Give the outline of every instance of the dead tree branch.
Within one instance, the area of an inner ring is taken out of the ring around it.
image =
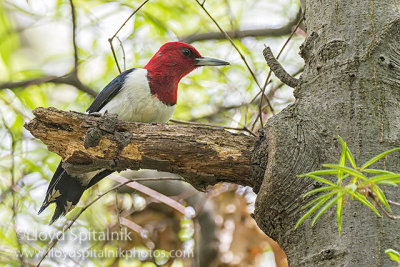
[[[271,47],[265,47],[263,51],[263,54],[266,61],[270,68],[274,73],[277,78],[282,82],[291,87],[294,88],[296,87],[298,83],[298,79],[297,79],[293,77],[288,73],[286,71],[274,56],[270,48]]]
[[[252,152],[257,138],[241,134],[234,134],[222,129],[200,126],[194,126],[159,124],[130,123],[121,121],[112,115],[102,116],[96,116],[73,112],[60,111],[54,108],[37,108],[32,112],[36,117],[24,126],[34,135],[47,145],[49,150],[58,154],[63,158],[63,167],[70,173],[77,174],[105,168],[118,171],[126,169],[155,169],[175,173],[180,175],[197,188],[203,190],[209,185],[213,185],[219,182],[230,182],[243,185],[253,186],[251,175],[252,168],[251,161]]]

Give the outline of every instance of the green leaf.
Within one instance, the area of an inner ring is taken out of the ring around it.
[[[334,169],[327,169],[325,170],[319,170],[308,173],[306,174],[313,175],[332,175],[334,174],[335,176],[338,172],[338,170]]]
[[[340,142],[342,147],[342,151],[340,157],[338,166],[345,166],[346,162],[347,145],[342,139],[339,135],[338,138]],[[342,170],[338,170],[338,184],[341,184],[341,182],[343,178],[343,172]]]
[[[368,178],[360,172],[356,170],[345,166],[341,166],[332,164],[323,164],[324,167],[337,169],[349,174],[355,177],[359,178],[363,180],[367,180]]]
[[[380,184],[384,185],[393,186],[397,187],[398,185],[396,183],[396,179],[395,182],[391,181],[382,180],[382,181],[377,182],[374,184]],[[397,180],[397,183],[400,183],[400,178],[398,182]]]
[[[394,178],[400,178],[400,173],[394,173],[392,174],[388,174],[380,175],[372,177],[365,181],[359,184],[359,186],[367,185],[368,184],[372,184],[383,180],[394,181]]]
[[[341,142],[342,150],[341,155],[339,161],[339,165],[341,166],[345,166],[346,160],[347,145],[342,139],[339,135],[338,137],[340,142]]]
[[[389,171],[377,169],[364,169],[363,172],[365,172],[375,174],[392,174],[394,173]]]
[[[342,218],[343,200],[343,195],[345,194],[341,191],[342,192],[338,192],[338,197],[339,197],[337,201],[337,210],[336,215],[337,213],[337,219],[339,235],[341,235],[342,229]]]
[[[381,216],[375,207],[367,200],[365,196],[357,192],[353,192],[349,190],[350,191],[347,191],[349,194],[358,200],[363,204],[365,205],[378,215],[378,217],[382,217]]]
[[[400,150],[400,147],[396,148],[395,148],[384,152],[374,157],[367,162],[363,165],[361,166],[360,170],[362,170],[379,160],[389,154],[398,150]]]
[[[310,174],[304,174],[302,175],[298,175],[298,177],[308,177],[321,182],[332,186],[336,186],[337,185],[328,180],[318,176]]]
[[[313,194],[325,191],[330,190],[340,189],[342,187],[336,186],[325,186],[327,187],[322,187],[312,190],[308,192],[303,195],[304,198],[312,194]]]
[[[343,174],[342,180],[337,182],[339,185],[339,182],[343,181],[345,179],[350,176],[349,174],[345,174],[344,176]]]
[[[332,199],[327,203],[324,206],[317,214],[313,219],[311,225],[312,226],[314,226],[316,222],[319,218],[324,213],[335,203],[336,203],[339,198],[339,196],[336,196],[336,197]]]
[[[399,263],[400,263],[400,253],[392,249],[387,249],[386,251],[385,249],[385,253],[390,257],[390,259]]]
[[[372,190],[376,195],[379,201],[386,207],[389,212],[393,212],[392,211],[387,200],[385,195],[381,189],[377,186],[375,184],[372,188]]]
[[[332,191],[325,194],[321,195],[318,197],[312,200],[303,206],[302,209],[304,209],[312,205],[320,200],[324,198],[329,198],[336,193],[337,193],[336,189],[335,191]]]
[[[357,169],[357,167],[354,159],[350,150],[348,149],[347,148],[346,155],[346,156],[349,161],[351,165],[354,169]]]
[[[327,196],[322,199],[310,209],[307,213],[302,216],[296,224],[295,227],[296,230],[300,224],[313,213],[322,205],[330,198],[330,194],[329,196]]]

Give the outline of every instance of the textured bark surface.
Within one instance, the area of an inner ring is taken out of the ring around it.
[[[319,185],[311,180],[296,178],[296,174],[304,173],[321,168],[321,163],[336,163],[339,157],[340,145],[337,140],[338,134],[347,142],[359,165],[375,155],[400,145],[400,1],[386,0],[376,1],[350,0],[308,0],[303,2],[306,11],[305,20],[308,36],[300,52],[305,61],[305,69],[298,86],[295,91],[296,103],[269,120],[265,128],[265,143],[261,143],[267,150],[266,173],[256,201],[255,219],[264,232],[278,242],[285,251],[291,266],[397,266],[383,251],[388,248],[400,249],[399,222],[384,218],[377,218],[374,213],[354,201],[348,201],[344,207],[343,232],[341,238],[338,234],[335,209],[322,216],[314,227],[310,227],[308,219],[297,231],[293,229],[296,222],[306,212],[300,208],[305,203],[301,195]],[[373,166],[396,171],[400,170],[399,154],[388,156],[384,163],[379,163]],[[399,190],[395,188],[384,188],[388,198],[399,201]],[[394,206],[394,212],[399,213],[399,209]]]
[[[118,120],[115,116],[109,115],[102,117],[73,112],[60,111],[53,108],[38,108],[33,111],[36,118],[25,125],[28,130],[47,145],[49,150],[58,154],[63,158],[63,165],[69,173],[82,173],[105,168],[114,170],[135,169],[156,169],[160,171],[166,171],[181,175],[198,189],[203,190],[209,185],[213,185],[219,182],[230,182],[245,185],[253,186],[253,182],[250,180],[251,156],[256,138],[240,134],[235,134],[221,129],[165,124],[155,124],[129,123]]]

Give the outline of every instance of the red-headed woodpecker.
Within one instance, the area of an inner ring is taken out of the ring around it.
[[[183,77],[198,67],[203,66],[214,66],[229,65],[229,63],[218,59],[204,57],[191,45],[179,42],[170,42],[163,45],[144,68],[134,68],[125,71],[110,82],[99,94],[87,110],[88,114],[95,112],[117,114],[120,120],[138,122],[156,122],[165,123],[170,119],[176,108],[178,84]],[[111,173],[111,170],[106,170],[88,173],[76,176],[69,175],[62,167],[60,163],[48,187],[44,201],[40,209],[39,214],[52,203],[56,203],[56,207],[50,224],[76,206],[84,191]]]

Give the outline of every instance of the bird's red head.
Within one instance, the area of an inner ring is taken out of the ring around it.
[[[171,42],[164,44],[152,58],[144,68],[151,72],[159,72],[174,76],[180,79],[198,67],[196,63],[195,59],[201,57],[200,53],[192,46],[188,44],[179,42]]]
[[[176,104],[177,96],[177,89],[179,81],[186,75],[198,67],[203,66],[212,66],[229,65],[229,63],[221,60],[211,58],[203,57],[201,55],[194,47],[188,44],[180,42],[168,42],[161,47],[144,68],[148,70],[148,76],[151,92],[152,90],[153,95],[168,105],[172,105]]]

